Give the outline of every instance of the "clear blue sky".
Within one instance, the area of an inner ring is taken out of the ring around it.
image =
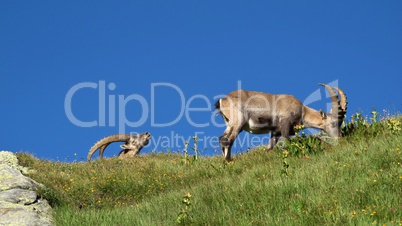
[[[315,109],[326,109],[329,102],[324,89],[319,89],[318,83],[338,84],[346,93],[349,101],[348,117],[357,111],[369,114],[374,106],[380,111],[386,109],[394,114],[402,110],[402,1],[183,1],[67,1],[6,1],[0,1],[0,150],[29,152],[40,158],[63,161],[84,160],[90,147],[99,139],[123,130],[128,133],[149,131],[153,135],[154,141],[142,150],[142,154],[159,151],[184,149],[182,139],[187,139],[196,133],[205,140],[214,139],[223,132],[222,119],[213,115],[212,108],[217,96],[229,93],[241,84],[241,88],[266,92],[292,94]],[[199,146],[203,154],[220,154],[218,147],[205,142]],[[120,149],[116,143],[105,151],[106,156],[117,155]],[[238,146],[232,152],[237,153],[247,150],[247,145]],[[77,121],[88,122],[85,127],[68,117],[69,111]]]

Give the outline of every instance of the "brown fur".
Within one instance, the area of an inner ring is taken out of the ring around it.
[[[325,86],[331,95],[333,107],[332,112],[327,114],[317,111],[306,106],[292,95],[282,94],[272,94],[254,91],[238,90],[231,92],[225,97],[217,101],[215,106],[223,117],[227,127],[222,136],[219,138],[223,155],[227,161],[231,161],[231,148],[234,141],[240,132],[244,130],[250,133],[257,134],[262,134],[271,133],[270,141],[268,145],[268,149],[272,149],[276,144],[281,135],[285,138],[295,134],[294,126],[303,125],[306,127],[322,129],[328,133],[331,137],[340,137],[339,128],[346,112],[346,96],[342,90],[321,84]],[[340,101],[333,89],[338,91],[341,97]]]
[[[91,148],[88,153],[87,160],[89,162],[95,152],[99,149],[100,151],[100,158],[103,158],[103,154],[108,145],[114,142],[124,142],[126,143],[120,146],[123,150],[119,152],[118,158],[134,157],[138,154],[143,147],[149,143],[151,136],[148,132],[137,135],[123,134],[117,134],[106,137],[100,140],[94,144]]]

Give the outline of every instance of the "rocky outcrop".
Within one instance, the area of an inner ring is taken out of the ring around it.
[[[27,169],[18,165],[18,159],[12,152],[4,151],[0,151],[0,225],[9,225],[34,226],[53,225],[51,210],[51,208],[47,201],[43,199],[38,195],[37,190],[38,188],[44,186],[23,175],[21,172],[27,172]]]

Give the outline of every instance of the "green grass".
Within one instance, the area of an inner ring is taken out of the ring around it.
[[[132,159],[120,160],[116,158],[99,160],[89,163],[84,162],[66,163],[40,160],[26,153],[18,153],[19,163],[37,171],[29,176],[45,185],[46,189],[39,192],[54,206],[54,215],[57,225],[173,225],[177,224],[190,225],[370,225],[400,225],[402,220],[402,142],[400,128],[401,117],[393,117],[391,127],[387,120],[364,125],[356,120],[349,123],[345,137],[335,146],[312,142],[310,137],[296,137],[283,149],[277,149],[273,152],[267,152],[263,147],[235,156],[233,162],[225,163],[222,157],[200,157],[196,160],[191,156],[172,154],[161,154],[142,155]],[[303,138],[308,145],[296,145],[300,150],[291,145],[304,144]]]

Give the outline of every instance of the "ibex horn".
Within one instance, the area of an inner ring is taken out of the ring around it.
[[[131,135],[127,134],[116,134],[104,138],[95,143],[90,149],[87,157],[87,161],[89,162],[96,151],[96,150],[100,149],[100,155],[101,159],[103,157],[103,153],[107,146],[112,143],[115,142],[127,142]]]
[[[332,107],[332,108],[331,112],[334,113],[338,113],[339,109],[339,101],[338,96],[335,91],[334,88],[331,87],[325,84],[320,83],[319,85],[321,85],[325,87],[328,91],[331,97]]]

